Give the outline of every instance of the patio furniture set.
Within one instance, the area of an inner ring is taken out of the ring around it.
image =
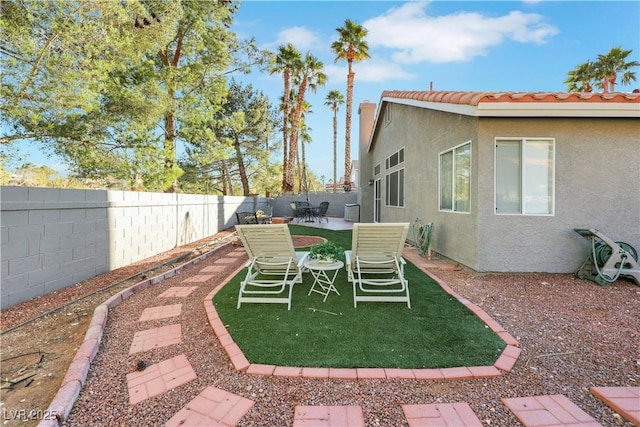
[[[290,203],[293,218],[298,222],[302,221],[307,222],[315,222],[317,219],[320,223],[323,219],[328,222],[327,213],[330,202],[324,201],[317,206],[312,205],[308,202],[304,201],[294,201]]]
[[[407,262],[401,257],[409,227],[409,223],[355,223],[353,229],[351,250],[345,251],[345,263],[339,261],[325,262],[309,258],[309,252],[295,251],[287,224],[237,225],[236,229],[249,258],[247,273],[240,285],[237,308],[241,307],[242,303],[275,303],[286,304],[291,309],[293,286],[303,282],[303,273],[310,272],[315,279],[308,293],[317,292],[324,296],[324,303],[331,292],[341,295],[334,284],[339,271],[346,266],[348,280],[353,286],[354,308],[360,302],[403,302],[411,309],[408,282],[404,274],[404,266]]]

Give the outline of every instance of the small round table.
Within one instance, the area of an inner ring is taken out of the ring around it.
[[[308,294],[308,296],[313,292],[317,292],[324,296],[323,302],[325,302],[330,292],[333,291],[338,295],[340,295],[334,284],[334,282],[338,272],[345,264],[341,261],[335,261],[330,263],[324,262],[319,262],[315,259],[307,260],[303,266],[310,271],[314,278],[314,282]],[[333,271],[332,275],[329,273]]]

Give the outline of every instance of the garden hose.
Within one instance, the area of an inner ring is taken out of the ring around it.
[[[600,267],[604,267],[612,253],[610,246],[602,242],[596,242],[596,238],[592,238],[592,251],[593,263],[598,274],[603,280],[609,283],[612,283],[618,279],[624,267],[627,256],[627,252],[621,254],[621,262],[615,275],[611,277],[601,272]],[[625,245],[630,247],[630,245],[626,244]]]

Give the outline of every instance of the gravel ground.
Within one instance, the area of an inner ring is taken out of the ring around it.
[[[180,274],[131,297],[111,311],[99,352],[92,365],[87,382],[64,426],[135,425],[144,426],[161,425],[205,388],[212,385],[253,400],[256,404],[238,425],[245,426],[288,426],[292,424],[295,405],[362,405],[367,426],[406,426],[400,405],[441,402],[467,402],[486,426],[518,426],[518,421],[501,403],[500,398],[562,393],[605,426],[630,426],[589,392],[591,386],[640,386],[640,287],[627,280],[620,280],[607,289],[572,275],[544,274],[503,275],[499,274],[482,275],[462,270],[433,272],[462,296],[480,306],[520,342],[522,353],[512,372],[493,379],[464,381],[366,380],[321,380],[250,376],[235,371],[208,323],[202,299],[238,265],[225,263],[226,270],[218,273],[182,302],[182,343],[134,355],[127,354],[136,331],[176,323],[176,318],[153,321],[138,325],[137,320],[144,309],[158,304],[157,295],[224,256],[235,247],[229,247],[200,263],[184,269]],[[140,359],[148,365],[184,353],[197,373],[197,379],[170,391],[132,406],[128,401],[126,374],[134,371]],[[107,281],[111,280],[108,274],[100,277]]]

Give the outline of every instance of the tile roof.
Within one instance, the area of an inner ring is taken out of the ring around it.
[[[552,92],[474,92],[452,91],[413,91],[390,90],[382,92],[382,98],[404,99],[427,102],[434,102],[477,106],[481,103],[640,103],[640,93],[574,93]]]

